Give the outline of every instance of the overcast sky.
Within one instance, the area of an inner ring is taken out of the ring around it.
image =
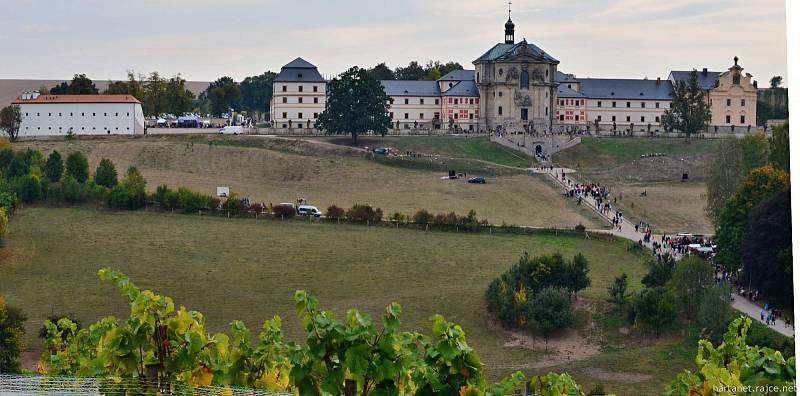
[[[405,0],[388,2],[379,0],[305,0],[283,1],[257,0],[153,0],[119,1],[98,0],[30,1],[16,0],[5,2],[0,18],[0,35],[5,57],[0,63],[0,78],[63,79],[81,72],[96,80],[124,78],[127,68],[146,73],[155,70],[169,76],[179,73],[188,80],[213,80],[225,74],[238,80],[269,70],[275,71],[298,55],[311,62],[326,76],[340,72],[353,65],[370,66],[383,61],[393,68],[413,60],[454,60],[471,69],[471,62],[503,38],[503,26],[507,17],[507,0]],[[582,77],[665,78],[671,69],[707,68],[721,72],[731,65],[733,57],[765,87],[772,75],[787,76],[785,9],[784,0],[594,0],[566,1],[512,0],[512,18],[516,25],[516,40],[527,39],[561,61],[558,69]]]

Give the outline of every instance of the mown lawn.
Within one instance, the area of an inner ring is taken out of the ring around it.
[[[502,367],[523,366],[538,361],[542,353],[503,345],[509,340],[504,333],[490,327],[484,309],[484,292],[489,282],[516,261],[524,250],[537,255],[558,252],[570,257],[580,251],[590,259],[592,286],[580,293],[582,298],[603,299],[614,277],[625,271],[631,279],[641,279],[645,271],[640,257],[626,252],[627,242],[587,240],[580,236],[471,234],[448,232],[433,232],[348,225],[310,224],[299,221],[256,220],[142,212],[113,212],[81,208],[26,207],[12,218],[10,235],[0,257],[0,293],[28,315],[26,342],[35,350],[42,348],[35,335],[47,314],[74,314],[85,324],[111,314],[122,316],[128,314],[125,301],[112,286],[96,279],[96,270],[107,265],[125,272],[139,285],[173,297],[176,303],[203,312],[211,330],[224,330],[233,319],[242,319],[254,330],[265,319],[279,313],[284,319],[284,331],[289,339],[301,339],[303,334],[294,313],[292,292],[304,288],[321,299],[322,305],[340,314],[353,306],[376,316],[393,300],[403,305],[403,325],[410,329],[428,330],[432,314],[440,313],[464,327],[471,345],[480,352],[491,380],[508,371]],[[664,384],[659,381],[677,372],[677,364],[666,366],[648,350],[632,362],[637,350],[627,350],[556,368],[574,373],[586,386],[602,381],[610,391],[619,384],[613,380],[598,381],[580,373],[592,362],[608,370],[649,375],[661,373],[657,380],[627,385],[620,394],[657,393]]]

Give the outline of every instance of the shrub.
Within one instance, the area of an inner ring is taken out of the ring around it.
[[[620,305],[624,304],[629,295],[627,291],[628,285],[627,275],[628,274],[624,273],[620,276],[615,278],[612,286],[607,289],[612,301],[617,304]]]
[[[335,205],[332,205],[327,208],[325,216],[328,218],[336,219],[340,219],[345,217],[345,213],[344,209],[339,207]]]
[[[390,217],[389,219],[394,222],[399,223],[405,223],[407,220],[407,216],[400,212],[395,211]]]
[[[100,162],[96,169],[95,174],[95,182],[100,185],[110,188],[112,188],[118,184],[117,172],[113,163],[110,159],[102,158]]]
[[[146,181],[135,167],[131,166],[122,182],[113,188],[108,195],[108,203],[112,208],[125,209],[137,209],[143,207],[146,203],[147,194],[145,193]]]
[[[64,172],[64,166],[63,161],[59,152],[54,150],[48,157],[44,170],[45,177],[52,182],[56,182],[60,181]]]
[[[588,269],[588,262],[580,253],[570,261],[565,260],[560,254],[530,257],[526,252],[515,265],[491,282],[486,292],[486,299],[489,311],[493,313],[505,325],[519,328],[524,326],[527,320],[526,315],[526,306],[535,295],[545,288],[565,289],[568,293],[574,293],[589,286]]]
[[[25,330],[23,324],[26,318],[22,311],[14,307],[7,305],[4,298],[0,295],[0,373],[15,373],[21,370],[19,359],[20,353],[23,348],[23,341]]]
[[[90,200],[94,202],[106,202],[108,199],[110,193],[109,189],[103,186],[97,184],[92,180],[88,180],[83,189],[83,195],[81,198],[85,197]]]
[[[286,218],[290,218],[296,215],[296,210],[294,206],[290,204],[279,204],[273,206],[272,211],[273,215],[276,217]]]
[[[434,215],[433,224],[436,225],[454,225],[458,224],[459,220],[455,212],[446,213],[446,214],[442,213]]]
[[[9,218],[5,208],[0,207],[0,239],[4,237],[8,234],[8,228]]]
[[[168,201],[168,197],[172,192],[166,184],[162,184],[157,187],[155,192],[153,195],[153,201],[157,203],[164,209],[173,209],[175,206],[167,206]]]
[[[242,210],[242,203],[237,193],[230,193],[230,195],[222,205],[222,209],[234,215],[239,214]]]
[[[643,328],[655,331],[657,337],[660,336],[662,330],[674,323],[677,316],[677,307],[673,293],[665,287],[657,287],[655,288],[646,288],[637,294],[633,301],[633,310],[635,317],[635,323]]]
[[[346,216],[350,221],[355,222],[363,223],[370,222],[378,222],[382,220],[383,214],[381,208],[373,209],[370,205],[362,204],[356,204],[347,211]]]
[[[29,203],[33,202],[41,198],[42,194],[42,188],[40,180],[37,176],[31,175],[27,175],[20,178],[18,182],[17,194],[22,202]]]
[[[208,196],[207,202],[207,206],[210,210],[214,211],[218,211],[220,207],[221,201],[219,198],[212,196]]]
[[[177,191],[178,206],[186,213],[192,213],[197,212],[205,207],[208,201],[208,196],[191,190],[181,186]]]
[[[66,175],[63,179],[61,183],[61,189],[62,195],[64,200],[71,203],[76,203],[80,201],[82,192],[82,186],[70,175]]]
[[[49,201],[59,202],[63,200],[63,196],[61,183],[55,182],[46,182],[43,187],[43,198]]]
[[[66,160],[66,173],[71,176],[77,181],[82,184],[88,180],[89,174],[89,165],[86,156],[80,152],[74,152],[69,154]]]
[[[412,220],[414,223],[421,224],[428,224],[433,222],[434,217],[431,213],[424,209],[420,209],[413,215]]]
[[[575,230],[579,232],[584,232],[586,231],[586,227],[581,223],[580,223],[574,227]]]
[[[571,325],[574,321],[574,315],[570,293],[567,289],[547,286],[534,295],[533,298],[527,301],[524,308],[527,327],[531,330],[536,332],[547,339],[558,331]]]

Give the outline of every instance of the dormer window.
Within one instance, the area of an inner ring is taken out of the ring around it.
[[[302,79],[303,75],[302,73],[298,73],[297,75],[298,79]]]

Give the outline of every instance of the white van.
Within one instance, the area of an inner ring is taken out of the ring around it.
[[[231,134],[235,135],[244,133],[243,132],[243,127],[241,126],[226,126],[222,128],[219,131],[220,134]]]
[[[300,205],[297,207],[297,211],[298,215],[304,216],[304,215],[317,217],[321,217],[322,213],[317,207],[309,205]]]

